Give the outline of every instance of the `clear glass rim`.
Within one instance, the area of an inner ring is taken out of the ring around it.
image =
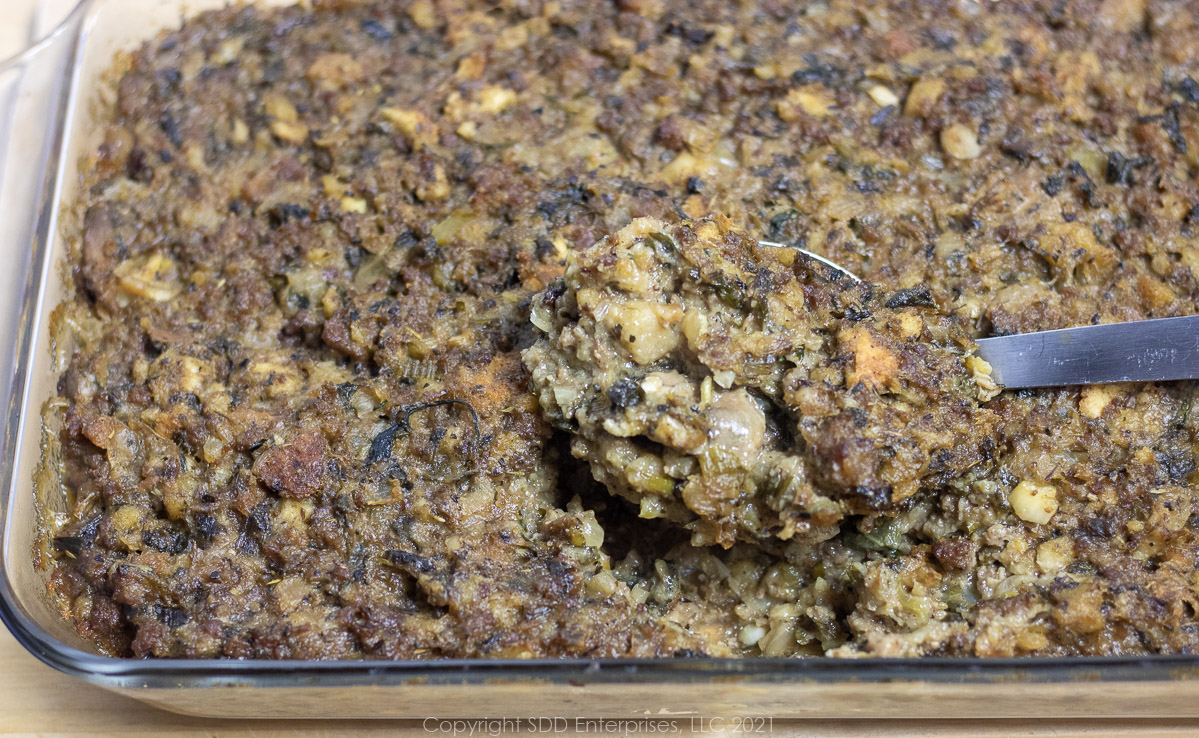
[[[91,0],[77,0],[70,10],[48,31],[27,45],[23,49],[8,56],[0,58],[0,72],[19,66],[37,54],[63,32],[79,16],[86,5],[90,4]]]

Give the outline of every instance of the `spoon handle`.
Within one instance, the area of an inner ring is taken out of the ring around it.
[[[1006,389],[1135,381],[1157,381],[1199,379],[1199,316],[1180,317],[1095,325],[982,339],[978,341],[978,355],[991,364],[995,381]]]

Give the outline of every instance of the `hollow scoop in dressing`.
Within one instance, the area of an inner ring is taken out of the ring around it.
[[[909,496],[987,467],[995,442],[996,418],[983,404],[998,391],[972,340],[920,288],[890,292],[848,279],[790,249],[762,245],[720,217],[674,224],[644,217],[592,245],[568,251],[566,276],[533,299],[532,319],[542,336],[523,356],[546,417],[572,435],[572,452],[589,463],[594,476],[612,491],[639,504],[642,518],[667,517],[688,526],[696,544],[731,545],[734,540],[820,540],[836,535],[845,516],[887,513]]]

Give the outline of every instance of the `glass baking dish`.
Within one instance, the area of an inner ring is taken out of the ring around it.
[[[54,500],[36,501],[32,481],[40,456],[40,407],[53,394],[58,374],[48,338],[49,313],[64,295],[60,269],[67,249],[59,230],[60,203],[72,199],[80,160],[98,144],[88,119],[104,94],[104,74],[118,51],[132,47],[187,15],[224,4],[223,0],[55,0],[41,17],[66,18],[53,28],[34,29],[41,42],[0,66],[0,156],[0,243],[11,267],[0,277],[0,361],[6,370],[0,378],[0,401],[8,408],[0,455],[0,616],[21,644],[47,664],[86,681],[167,709],[194,715],[230,717],[538,717],[683,718],[688,716],[859,717],[1004,717],[1199,716],[1199,657],[1026,659],[1018,660],[881,659],[729,660],[725,659],[383,662],[128,660],[99,656],[88,649],[48,598],[44,572],[36,570],[31,557],[40,509],[54,507]]]

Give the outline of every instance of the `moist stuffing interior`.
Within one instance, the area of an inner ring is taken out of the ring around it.
[[[64,368],[47,411],[45,494],[65,495],[68,512],[34,555],[52,567],[52,589],[80,633],[107,654],[138,657],[379,659],[465,657],[768,656],[1039,656],[1191,653],[1199,646],[1195,383],[1135,384],[999,392],[973,349],[977,337],[1195,313],[1199,278],[1199,2],[1168,0],[851,1],[473,0],[326,1],[307,9],[237,7],[201,14],[118,59],[68,227],[70,297],[53,315]],[[759,245],[759,239],[805,248],[840,262],[867,281],[857,286],[788,249]]]

